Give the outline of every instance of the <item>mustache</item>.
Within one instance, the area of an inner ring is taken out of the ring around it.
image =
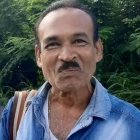
[[[64,62],[62,66],[59,67],[58,72],[62,72],[64,70],[71,68],[77,68],[81,69],[79,64],[75,61],[72,61],[68,62]]]

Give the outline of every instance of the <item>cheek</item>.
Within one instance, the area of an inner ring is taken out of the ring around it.
[[[90,49],[85,50],[83,54],[83,57],[87,64],[92,64],[96,62],[96,54],[94,50],[95,49],[90,48]]]
[[[52,54],[51,56],[47,54],[43,54],[45,55],[42,55],[42,69],[44,77],[48,79],[52,79],[53,76],[54,78],[56,63],[55,62],[55,58]]]
[[[50,65],[48,59],[45,55],[42,55],[41,62],[42,60],[42,69],[44,77],[45,77],[45,79],[48,74],[50,66],[48,65]]]
[[[94,51],[93,53],[91,53],[92,51],[89,53],[87,53],[87,54],[84,60],[83,59],[86,71],[90,74],[93,74],[95,72],[96,66],[96,59]]]

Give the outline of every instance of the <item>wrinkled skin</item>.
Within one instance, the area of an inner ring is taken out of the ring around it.
[[[73,8],[68,8],[66,9],[59,9],[51,12],[47,15],[44,18],[41,22],[38,30],[41,47],[36,47],[36,51],[37,63],[39,67],[41,67],[45,78],[48,79],[54,90],[68,91],[75,89],[85,89],[90,90],[91,86],[90,84],[90,80],[95,71],[96,67],[96,63],[100,61],[102,57],[102,48],[100,40],[96,42],[93,41],[93,32],[94,28],[90,16],[83,11]],[[59,70],[60,66],[62,66],[64,62],[69,62],[74,61],[78,63],[80,67],[79,68],[71,67],[60,72]]]

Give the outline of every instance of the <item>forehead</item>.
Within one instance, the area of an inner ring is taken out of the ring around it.
[[[53,11],[47,14],[43,19],[40,24],[38,28],[38,33],[39,39],[42,39],[45,35],[45,37],[50,36],[65,34],[73,34],[83,32],[89,35],[92,34],[93,36],[93,25],[91,17],[85,12],[79,9],[73,8],[60,8],[60,9]]]

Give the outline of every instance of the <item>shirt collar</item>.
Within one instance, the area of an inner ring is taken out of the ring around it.
[[[108,94],[107,91],[95,77],[92,77],[91,82],[94,87],[95,85],[95,88],[89,104],[86,109],[84,113],[85,115],[84,114],[85,118],[87,116],[92,116],[101,118],[107,120],[110,114],[111,108],[111,102]],[[39,104],[42,103],[42,107],[47,97],[48,92],[51,87],[51,85],[46,81],[40,88],[38,91],[38,94],[36,99],[35,101],[34,99],[35,103]]]
[[[92,97],[88,106],[87,107],[87,114],[90,116],[98,117],[103,119],[107,120],[110,114],[111,108],[111,102],[108,94],[107,91],[95,77],[93,77],[91,81],[93,84],[93,81],[95,85],[95,89]]]

